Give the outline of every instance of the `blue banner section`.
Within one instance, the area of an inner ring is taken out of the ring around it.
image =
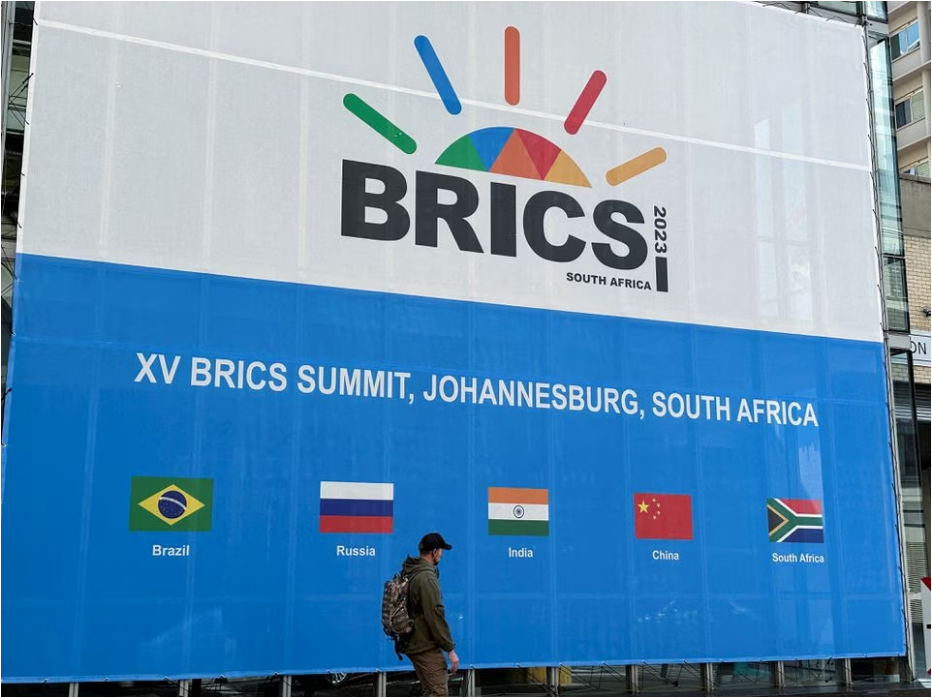
[[[785,659],[903,654],[904,634],[882,344],[554,312],[260,281],[21,255],[3,506],[2,632],[7,641],[1,676],[8,681],[130,679],[402,668],[380,628],[381,588],[426,532],[438,530],[453,546],[441,563],[446,614],[464,664],[483,666]],[[336,492],[324,503],[321,481]]]

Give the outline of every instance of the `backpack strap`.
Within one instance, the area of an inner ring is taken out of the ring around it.
[[[399,661],[403,661],[403,652],[407,645],[407,641],[403,641],[400,637],[393,637],[394,649]]]
[[[429,569],[423,568],[415,568],[410,574],[406,576],[408,583],[408,590],[407,601],[411,600],[410,599],[410,592],[411,584],[417,576]],[[412,620],[423,615],[423,612],[416,615],[410,611],[410,605],[408,613]]]

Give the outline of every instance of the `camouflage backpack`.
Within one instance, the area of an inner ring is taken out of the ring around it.
[[[382,621],[383,631],[393,640],[396,653],[401,661],[401,654],[409,641],[414,627],[414,620],[410,617],[408,609],[408,596],[409,584],[412,577],[400,571],[384,584],[382,603]]]

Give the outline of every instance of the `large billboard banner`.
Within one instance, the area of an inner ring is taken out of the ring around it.
[[[37,7],[3,487],[3,630],[8,642],[2,678],[9,681],[123,679],[398,669],[399,665],[379,625],[381,588],[424,533],[438,529],[454,546],[442,563],[446,611],[461,659],[473,667],[814,658],[903,654],[905,642],[876,262],[863,42],[859,29],[748,4],[588,3],[48,3]]]

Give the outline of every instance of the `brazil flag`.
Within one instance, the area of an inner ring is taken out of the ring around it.
[[[213,479],[158,477],[132,477],[130,501],[129,531],[166,532],[170,531],[189,532],[211,531]]]

